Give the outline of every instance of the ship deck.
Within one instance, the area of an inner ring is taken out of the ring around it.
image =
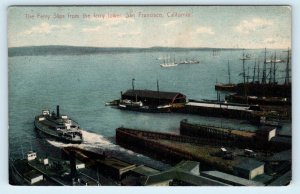
[[[249,110],[249,106],[232,105],[214,103],[197,102],[189,102],[185,105],[188,106],[204,107],[207,108],[220,108],[232,110],[249,111],[252,111],[250,110]]]

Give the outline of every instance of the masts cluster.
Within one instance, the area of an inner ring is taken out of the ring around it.
[[[243,51],[243,55],[241,59],[242,61],[242,68],[243,83],[245,84],[250,82],[250,79],[252,79],[252,83],[265,84],[277,84],[277,80],[283,77],[278,77],[278,68],[277,63],[281,63],[286,62],[285,74],[284,81],[285,79],[284,84],[290,84],[290,50],[284,51],[287,52],[287,59],[285,60],[278,59],[276,55],[276,50],[273,55],[271,55],[269,60],[267,60],[267,51],[265,48],[264,55],[264,60],[262,72],[262,75],[260,75],[261,71],[260,69],[260,65],[259,61],[255,59],[254,64],[253,70],[253,74],[251,76],[250,73],[250,67],[247,68],[247,72],[246,74],[246,69],[245,64],[246,66],[246,61],[251,59],[250,56],[245,54],[244,49]],[[230,73],[229,75],[229,84],[230,82]]]

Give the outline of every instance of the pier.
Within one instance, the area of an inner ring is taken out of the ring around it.
[[[177,112],[189,114],[195,114],[203,116],[209,116],[226,118],[230,118],[246,120],[251,121],[256,123],[259,122],[261,116],[265,114],[260,108],[259,106],[251,106],[243,104],[236,104],[221,102],[214,102],[196,101],[192,101],[187,103],[181,108],[177,108],[172,111]]]
[[[182,160],[188,160],[197,161],[201,163],[200,171],[210,175],[207,177],[214,177],[216,180],[235,185],[267,185],[278,179],[278,177],[284,176],[284,174],[290,167],[291,163],[290,158],[285,156],[290,151],[291,147],[281,146],[285,144],[276,145],[273,141],[276,135],[274,130],[259,129],[254,132],[233,130],[215,127],[201,126],[194,126],[193,130],[191,125],[185,125],[187,121],[182,121],[180,129],[180,134],[173,134],[133,129],[121,127],[116,129],[116,143],[124,147],[173,164],[177,163]],[[285,143],[291,145],[290,139],[287,138]],[[277,162],[279,154],[284,156],[280,158],[280,162]],[[233,178],[228,181],[226,173]],[[203,132],[195,132],[196,129]]]

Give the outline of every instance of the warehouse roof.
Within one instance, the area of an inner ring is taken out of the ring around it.
[[[246,186],[262,186],[265,185],[259,182],[254,181],[246,179],[232,175],[218,171],[204,171],[200,173],[202,174],[200,175],[217,180],[221,182],[227,183],[231,185]]]
[[[270,182],[269,186],[275,186],[288,185],[290,182],[292,178],[292,174],[291,170],[287,172],[281,176],[271,183]]]
[[[170,92],[160,91],[144,90],[128,90],[122,95],[124,96],[128,96],[135,97],[135,96],[148,98],[152,98],[169,99],[173,99],[179,95],[183,97],[185,97],[186,96],[182,94],[177,92]]]
[[[162,182],[175,180],[179,180],[188,184],[189,185],[195,185],[195,186],[199,185],[203,185],[208,186],[208,185],[213,186],[225,186],[228,184],[213,180],[206,177],[193,175],[187,172],[179,171],[166,171],[161,173],[150,176],[142,177],[140,179],[140,183],[143,185],[151,185],[158,184]]]
[[[288,150],[282,151],[274,154],[273,156],[268,159],[268,161],[290,161],[291,163],[292,157],[291,159],[292,155],[291,149]]]
[[[137,167],[134,169],[130,171],[132,171],[139,174],[146,176],[151,175],[157,173],[159,173],[159,171],[155,169],[142,165]]]
[[[173,169],[176,170],[180,170],[189,172],[195,168],[199,167],[199,162],[196,161],[184,160],[182,161],[176,165]]]
[[[272,142],[276,143],[280,143],[291,144],[292,140],[291,142],[291,137],[276,136],[272,138],[271,141]]]
[[[257,160],[256,160],[249,158],[242,158],[238,161],[240,162],[236,165],[234,167],[250,171],[259,167],[263,165],[264,165],[264,163]]]

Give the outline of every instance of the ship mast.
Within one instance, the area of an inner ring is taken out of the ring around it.
[[[175,60],[175,53],[173,56],[174,65],[176,63]]]
[[[263,73],[262,80],[262,84],[266,84],[266,49],[265,47],[264,60]]]
[[[245,78],[245,59],[246,61],[244,50],[246,49],[243,49],[243,55],[242,59],[243,63],[243,81],[244,85],[246,81]]]
[[[252,82],[255,83],[255,79],[256,69],[256,60],[255,58],[255,63],[253,73],[253,77]]]
[[[249,72],[249,68],[248,66],[247,73],[247,83],[249,83],[249,79],[250,75]]]
[[[134,92],[134,83],[135,79],[133,77],[132,82],[132,89]]]
[[[160,103],[160,96],[159,85],[159,81],[157,79],[157,85],[158,99],[158,106]]]
[[[228,74],[229,84],[231,84],[231,79],[230,70],[229,59],[228,62]]]
[[[290,80],[289,82],[289,62],[290,52],[289,47],[287,53],[288,53],[287,56],[286,73],[285,81],[285,85],[289,84]]]
[[[257,75],[258,73],[257,78],[259,84],[260,81],[260,65],[258,61],[257,65],[258,71]]]
[[[248,103],[248,98],[245,97],[247,97],[247,93],[246,88],[247,90],[246,85],[246,81],[245,66],[245,60],[246,60],[250,59],[245,57],[245,51],[244,53],[245,49],[243,49],[243,55],[241,60],[243,61],[242,65],[243,63],[243,78],[244,92],[244,96],[246,100],[246,103]]]
[[[276,81],[276,50],[275,53],[273,66],[273,82],[275,85]]]
[[[274,61],[272,61],[272,57],[273,58],[271,55],[270,62],[269,75],[269,84],[271,84],[272,80],[272,63],[274,63]]]

